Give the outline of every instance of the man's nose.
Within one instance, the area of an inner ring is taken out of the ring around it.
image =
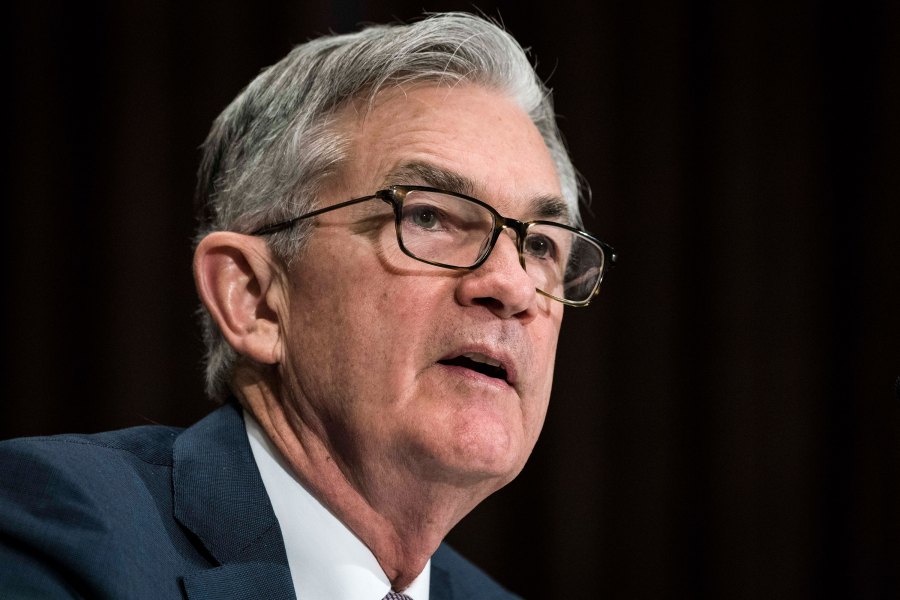
[[[537,295],[534,283],[521,264],[515,238],[516,234],[512,231],[505,231],[499,237],[487,260],[478,268],[462,276],[456,289],[457,299],[461,304],[468,306],[480,305],[489,308],[493,313],[502,318],[518,318],[530,320],[535,316]]]

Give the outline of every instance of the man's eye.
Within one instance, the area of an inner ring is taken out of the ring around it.
[[[422,229],[437,229],[441,224],[441,214],[433,207],[424,205],[410,207],[405,212],[404,219]]]
[[[556,253],[554,243],[547,237],[540,235],[531,235],[526,238],[524,246],[525,252],[529,255],[536,258],[554,258]]]

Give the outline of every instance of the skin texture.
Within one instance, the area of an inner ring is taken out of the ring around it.
[[[398,250],[389,207],[377,199],[319,216],[306,250],[287,269],[273,261],[262,239],[225,232],[212,234],[201,242],[194,260],[199,292],[228,340],[242,356],[232,386],[307,487],[370,547],[397,591],[405,588],[419,573],[446,533],[482,500],[514,478],[523,467],[540,433],[548,403],[563,305],[536,293],[529,277],[520,266],[512,235],[503,234],[486,263],[475,271],[449,271],[417,262]],[[381,92],[373,105],[348,105],[338,120],[354,142],[346,168],[324,187],[318,205],[324,206],[367,195],[392,184],[435,184],[419,174],[424,170],[466,180],[464,191],[489,203],[503,214],[524,220],[541,217],[540,206],[561,193],[554,165],[539,133],[523,111],[503,95],[471,84],[452,88],[431,86]],[[504,363],[508,382],[437,361],[476,351]]]

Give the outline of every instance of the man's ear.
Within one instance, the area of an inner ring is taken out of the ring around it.
[[[279,362],[281,357],[281,319],[286,308],[286,291],[282,286],[281,271],[262,238],[230,232],[214,232],[202,239],[195,250],[193,265],[194,277],[199,296],[229,344],[239,353],[259,363],[272,364]]]

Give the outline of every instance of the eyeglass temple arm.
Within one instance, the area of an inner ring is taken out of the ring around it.
[[[294,218],[263,227],[252,232],[251,235],[265,235],[277,232],[292,227],[299,221],[314,217],[330,211],[342,208],[378,197],[383,198],[382,193],[378,192],[375,194],[350,200],[318,209],[304,214]],[[389,199],[384,200],[390,203]]]

